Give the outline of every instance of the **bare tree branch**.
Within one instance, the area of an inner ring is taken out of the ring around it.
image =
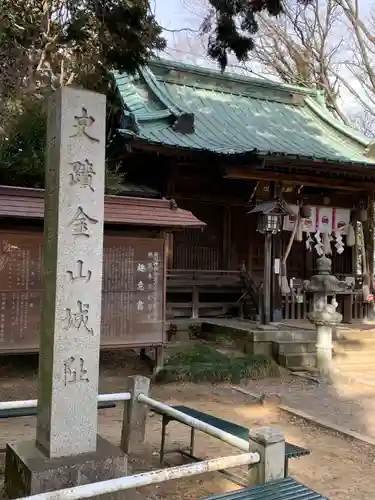
[[[375,126],[375,8],[369,11],[357,0],[315,0],[306,7],[296,0],[284,4],[284,15],[276,18],[262,13],[259,17],[259,31],[255,38],[256,44],[251,62],[245,66],[251,71],[255,63],[260,64],[262,76],[271,76],[287,83],[314,88],[324,91],[327,105],[339,119],[346,123],[354,123],[363,131],[367,127]],[[196,19],[202,18],[207,9],[207,0],[185,0],[185,4]],[[351,100],[351,121],[343,107]],[[367,129],[366,133],[372,137],[372,129]],[[180,39],[180,49],[183,44]]]

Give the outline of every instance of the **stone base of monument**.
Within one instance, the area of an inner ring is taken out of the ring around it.
[[[5,486],[7,495],[12,499],[71,487],[115,478],[127,475],[127,456],[116,446],[98,436],[96,452],[87,453],[71,457],[49,459],[37,448],[35,440],[20,442],[13,444],[7,444],[6,453],[5,476]],[[100,498],[118,498],[118,493],[105,495]]]

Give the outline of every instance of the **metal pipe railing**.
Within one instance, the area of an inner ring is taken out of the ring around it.
[[[5,410],[27,408],[36,408],[38,403],[38,399],[33,399],[35,400],[16,401],[0,402],[0,410]],[[98,395],[98,402],[124,401],[131,399],[131,395],[128,391],[124,393],[105,394]]]
[[[224,431],[190,416],[167,405],[159,402],[147,396],[140,394],[138,397],[138,402],[144,403],[151,408],[158,411],[160,413],[170,416],[187,425],[203,432],[235,447],[245,452],[249,451],[249,441],[244,440]]]
[[[206,460],[201,462],[147,472],[130,476],[126,476],[118,478],[56,491],[44,493],[23,498],[23,500],[78,500],[92,497],[146,486],[163,482],[220,470],[235,467],[259,463],[260,458],[258,453],[246,453],[240,455],[224,457]]]

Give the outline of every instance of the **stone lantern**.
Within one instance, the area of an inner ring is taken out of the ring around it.
[[[314,311],[308,315],[308,319],[315,324],[317,335],[317,353],[316,366],[322,376],[329,379],[332,372],[332,329],[338,325],[342,320],[342,315],[336,311],[338,304],[335,298],[336,293],[345,291],[347,287],[345,283],[339,281],[336,277],[331,274],[332,262],[328,257],[322,255],[317,261],[317,274],[311,277],[311,281],[304,281],[304,288],[306,292],[312,292],[314,295]],[[334,295],[330,305],[328,302],[328,295]]]

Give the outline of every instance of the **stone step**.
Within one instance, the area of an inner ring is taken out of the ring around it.
[[[292,367],[314,367],[316,364],[316,355],[312,353],[301,353],[299,354],[293,353],[289,354],[280,354],[278,357],[278,361],[280,365],[287,368]]]
[[[316,332],[312,330],[277,330],[275,331],[254,331],[253,334],[254,341],[273,341],[277,342],[298,341],[304,342],[307,341],[316,341]]]
[[[275,341],[274,344],[277,355],[284,354],[289,354],[310,353],[316,353],[316,340],[298,341],[290,340],[292,341]]]

